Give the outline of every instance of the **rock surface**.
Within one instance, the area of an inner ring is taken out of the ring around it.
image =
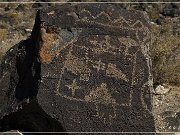
[[[169,87],[165,84],[161,85],[158,85],[155,90],[155,94],[159,95],[163,95],[169,92],[171,88]]]
[[[0,98],[1,108],[0,115],[4,117],[1,123],[6,122],[8,126],[12,126],[11,122],[14,118],[9,117],[14,110],[17,114],[18,118],[13,116],[18,123],[16,128],[20,128],[20,132],[27,129],[22,128],[23,123],[22,114],[29,117],[27,126],[32,124],[37,125],[41,125],[39,128],[32,128],[27,130],[34,131],[48,130],[53,131],[65,131],[70,132],[74,131],[83,132],[104,132],[120,131],[131,132],[151,132],[155,131],[152,113],[151,97],[152,87],[151,62],[149,56],[149,46],[151,43],[151,38],[150,25],[146,14],[139,11],[129,11],[119,8],[114,4],[84,4],[72,5],[66,4],[64,5],[40,10],[37,14],[35,24],[30,38],[20,43],[10,50],[4,58],[0,66],[0,91],[1,89]],[[59,124],[58,128],[53,128],[43,129],[44,124],[39,124],[37,120],[43,121],[45,118],[47,122],[50,119]],[[37,109],[32,115],[44,113],[44,117],[40,120],[40,116],[32,120],[29,109],[34,109],[33,104],[37,104]],[[25,113],[20,112],[25,110]]]

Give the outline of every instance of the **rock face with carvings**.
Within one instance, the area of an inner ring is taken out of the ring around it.
[[[152,112],[151,99],[152,86],[151,63],[149,56],[149,47],[151,44],[151,38],[150,25],[146,14],[138,11],[131,11],[120,9],[114,4],[82,4],[72,5],[66,4],[61,6],[40,10],[37,15],[34,27],[30,39],[20,43],[7,57],[11,54],[12,59],[8,61],[4,58],[4,64],[1,64],[1,67],[6,63],[7,67],[7,74],[4,67],[0,69],[2,74],[1,81],[0,90],[5,93],[0,99],[6,98],[7,104],[2,106],[7,109],[2,109],[1,114],[3,116],[8,114],[13,111],[18,111],[19,106],[27,106],[25,101],[31,102],[35,100],[40,108],[50,117],[61,125],[65,131],[70,132],[74,131],[81,132],[116,132],[120,131],[131,132],[151,132],[155,131]],[[3,83],[4,79],[8,80]],[[12,69],[11,73],[8,69]],[[5,96],[10,95],[10,97]]]

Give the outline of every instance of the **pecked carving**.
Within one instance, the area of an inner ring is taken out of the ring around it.
[[[45,93],[46,96],[50,92],[55,97],[51,101],[56,103],[56,107],[50,107],[54,112],[49,109],[46,109],[49,105],[44,104],[43,100],[38,94],[38,100],[45,110],[52,116],[56,113],[58,118],[62,120],[63,114],[65,114],[66,119],[74,123],[76,123],[87,131],[134,131],[154,131],[153,126],[148,123],[153,123],[153,119],[151,111],[151,102],[149,102],[151,96],[144,96],[151,92],[152,87],[151,62],[149,56],[149,46],[151,43],[151,35],[149,23],[144,18],[144,13],[119,9],[115,6],[110,4],[104,4],[104,6],[96,4],[89,5],[83,4],[74,5],[62,6],[62,8],[54,10],[53,18],[50,17],[49,22],[44,23],[46,28],[47,23],[51,23],[60,29],[55,32],[57,34],[64,44],[53,45],[55,49],[51,50],[60,50],[53,61],[49,64],[53,67],[41,69],[50,72],[55,72],[57,78],[49,82],[43,78],[39,93]],[[63,123],[65,127],[68,127],[68,131],[73,131],[74,127],[79,131],[83,130],[76,125]],[[71,106],[78,108],[76,117],[70,114]],[[46,16],[42,17],[42,20],[46,20]],[[64,113],[59,114],[58,110],[60,110]],[[46,90],[43,89],[46,83]],[[56,16],[58,20],[53,20]],[[44,63],[42,67],[47,67]],[[106,129],[102,128],[106,126]],[[58,23],[53,23],[57,21]]]

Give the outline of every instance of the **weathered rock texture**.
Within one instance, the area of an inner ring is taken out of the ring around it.
[[[66,5],[40,10],[37,14],[35,25],[30,38],[17,45],[7,53],[1,65],[0,89],[2,94],[0,94],[0,115],[4,116],[13,112],[17,113],[17,117],[21,118],[21,111],[25,111],[26,116],[29,117],[28,122],[37,125],[42,125],[38,128],[28,130],[33,131],[47,130],[52,131],[65,131],[70,132],[74,131],[83,132],[113,132],[121,131],[130,132],[154,132],[154,122],[151,110],[151,96],[152,86],[151,63],[149,56],[149,46],[151,43],[151,38],[150,25],[146,14],[138,11],[129,11],[119,8],[114,4],[84,4],[72,5],[66,4]],[[55,128],[44,129],[44,124],[38,122],[39,116],[37,119],[31,119],[32,111],[27,111],[29,107],[33,110],[33,104],[42,111],[34,111],[33,115],[39,114],[44,116],[40,121],[52,119],[60,125]],[[12,119],[8,121],[8,115],[2,121],[9,124]],[[15,121],[19,121],[20,128],[23,120],[16,119]],[[21,130],[27,130],[21,127]]]

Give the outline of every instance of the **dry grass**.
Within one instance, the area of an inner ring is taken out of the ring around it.
[[[180,63],[177,61],[173,63],[170,64],[169,61],[170,56],[174,53],[174,51],[180,44],[180,36],[176,35],[172,35],[171,29],[172,30],[171,26],[173,26],[169,23],[164,23],[166,24],[162,24],[162,26],[153,26],[154,40],[154,42],[151,48],[151,55],[153,66],[154,83],[156,84],[169,83],[174,85],[180,85],[179,83],[180,73],[177,69],[178,66],[180,66]]]
[[[27,37],[21,35],[21,33],[16,32],[13,36],[12,40],[11,38],[10,40],[8,37],[5,39],[4,40],[0,40],[0,60],[1,60],[4,54],[14,45],[18,43],[22,40],[25,40]]]
[[[8,35],[8,30],[6,29],[0,29],[0,34],[1,32],[0,37],[0,41],[3,41],[7,39]]]
[[[13,45],[14,45],[20,42],[20,41],[28,38],[29,34],[28,32],[25,32],[25,29],[32,29],[34,24],[35,12],[36,11],[32,9],[32,4],[20,4],[16,3],[12,4],[12,3],[10,4],[0,4],[0,14],[2,17],[0,20],[0,61],[2,57]],[[21,10],[19,11],[15,9],[20,5],[21,5],[25,8]],[[7,7],[10,9],[7,11],[5,11],[4,8]]]
[[[153,112],[155,120],[155,125],[157,130],[161,132],[176,132],[171,130],[170,130],[168,126],[168,122],[166,121],[165,120],[166,117],[172,117],[172,114],[175,115],[173,114],[179,112],[180,112],[180,105],[179,103],[180,99],[179,101],[180,92],[179,94],[180,88],[180,87],[174,86],[172,86],[171,90],[166,94],[163,96],[162,95],[158,95],[154,96]],[[170,112],[175,112],[173,113],[168,113],[170,114],[162,115],[170,111]],[[175,122],[174,124],[176,124]]]

